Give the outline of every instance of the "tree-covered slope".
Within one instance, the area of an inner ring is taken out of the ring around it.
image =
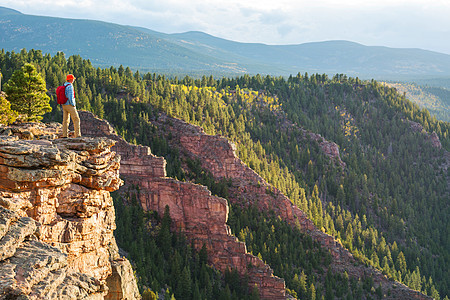
[[[207,87],[208,79],[197,83],[197,89],[187,80],[172,86],[175,101],[153,103],[168,113],[203,127],[207,132],[224,134],[238,145],[239,156],[267,180],[285,193],[296,204],[309,214],[318,227],[340,240],[356,257],[381,269],[387,275],[417,289],[433,293],[433,282],[446,292],[448,272],[444,265],[448,264],[448,196],[448,152],[433,146],[428,132],[436,131],[447,150],[449,123],[438,121],[391,89],[374,82],[363,82],[339,75],[330,80],[323,75],[299,76],[287,79],[255,76],[228,80],[224,79],[213,87]],[[296,126],[302,126],[339,144],[342,160],[347,164],[343,170],[330,164],[322,155],[317,144],[305,141]],[[424,132],[413,130],[417,121],[425,128]],[[319,194],[312,193],[315,187],[319,188]]]
[[[385,83],[388,85],[397,89],[399,93],[404,93],[406,97],[423,108],[427,109],[434,116],[438,119],[448,122],[450,121],[450,89],[441,87],[425,86],[420,85],[412,83],[407,83],[395,82],[393,83]]]
[[[153,153],[165,156],[168,163],[168,175],[187,180],[185,164],[175,150],[169,146],[170,137],[154,123],[159,111],[203,127],[207,133],[224,135],[236,144],[239,157],[271,184],[277,187],[310,216],[317,226],[336,238],[362,262],[373,265],[391,278],[436,297],[449,295],[449,197],[449,123],[439,121],[392,89],[373,81],[362,81],[342,75],[333,76],[300,74],[286,78],[265,76],[246,76],[216,80],[212,77],[169,79],[159,75],[134,73],[128,68],[95,69],[90,63],[77,55],[66,60],[62,55],[44,56],[38,50],[18,54],[0,53],[0,67],[7,81],[13,69],[19,68],[24,61],[32,61],[45,74],[49,88],[53,88],[62,81],[66,72],[73,72],[78,79],[75,85],[77,91],[79,108],[89,110],[109,120],[127,140],[151,146]],[[338,143],[344,167],[331,160],[323,153],[318,142],[303,135],[304,130],[322,135],[325,139]],[[244,226],[232,226],[239,237],[241,229],[244,237],[253,230],[249,222],[247,232]],[[430,135],[434,131],[439,138],[443,148],[434,147]],[[54,102],[54,112],[46,118],[61,119]],[[322,282],[322,293],[326,296],[326,284]],[[287,279],[289,289],[296,290]],[[332,286],[331,293],[339,293]]]

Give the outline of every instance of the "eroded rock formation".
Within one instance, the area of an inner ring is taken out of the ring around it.
[[[158,119],[157,125],[162,126],[170,133],[172,146],[178,147],[181,153],[191,158],[199,160],[204,168],[210,171],[216,179],[227,178],[232,180],[232,185],[229,190],[230,194],[229,200],[241,204],[244,199],[245,203],[255,205],[262,211],[272,210],[278,215],[293,226],[298,226],[324,247],[329,250],[333,257],[332,268],[337,272],[346,272],[355,278],[372,277],[376,285],[381,284],[385,295],[388,290],[392,291],[390,297],[394,299],[428,299],[430,298],[397,282],[389,280],[376,269],[359,264],[347,250],[331,236],[320,231],[307,216],[284,195],[277,189],[268,184],[265,180],[242,162],[235,154],[235,146],[223,137],[206,135],[201,127],[188,124],[180,120],[161,115]]]
[[[22,217],[17,213],[0,206],[0,299],[15,299],[22,296],[29,299],[103,299],[107,289],[105,284],[91,276],[70,270],[68,263],[68,256],[58,249],[40,241],[37,232],[38,225],[36,221],[28,217]]]
[[[173,229],[181,229],[198,250],[205,244],[208,250],[208,256],[211,264],[221,271],[235,267],[241,275],[249,274],[249,287],[257,285],[262,299],[282,299],[286,298],[284,280],[273,275],[273,270],[256,257],[247,253],[245,244],[239,241],[232,235],[226,223],[228,216],[228,205],[225,199],[211,195],[210,191],[202,186],[165,177],[165,159],[152,155],[150,148],[128,144],[121,138],[115,134],[111,126],[105,121],[94,117],[90,112],[80,112],[80,116],[83,121],[82,134],[90,136],[105,136],[118,142],[112,149],[121,155],[120,175],[128,185],[140,185],[140,201],[144,209],[156,211],[163,215],[166,204],[170,207]]]
[[[135,279],[127,279],[122,282],[131,282],[129,294],[109,294],[105,282],[112,275],[113,267],[129,267],[119,255],[113,234],[115,227],[115,215],[110,192],[118,189],[122,182],[119,176],[120,158],[115,152],[111,151],[114,141],[104,138],[54,139],[60,131],[60,125],[54,124],[49,125],[31,123],[0,129],[0,174],[0,206],[17,217],[5,222],[7,230],[17,239],[16,248],[10,244],[4,244],[2,248],[7,254],[1,256],[0,267],[15,271],[1,278],[9,281],[0,287],[0,293],[17,293],[38,299],[67,297],[73,299],[92,297],[115,299],[140,299]],[[20,225],[27,221],[26,231],[16,232],[14,223]],[[28,265],[27,269],[21,269],[20,265]],[[6,286],[18,286],[12,290]],[[6,241],[4,236],[0,241]],[[70,296],[63,296],[67,292]]]
[[[162,214],[167,203],[170,207],[176,228],[181,228],[197,247],[201,247],[204,243],[208,246],[211,262],[222,271],[226,266],[235,267],[241,272],[249,272],[252,282],[258,282],[262,299],[281,299],[285,298],[283,281],[272,275],[272,270],[255,257],[245,253],[245,245],[230,237],[229,229],[225,224],[227,210],[225,200],[211,195],[209,191],[203,187],[162,177],[166,173],[158,170],[166,164],[163,159],[152,155],[147,147],[128,145],[115,135],[111,126],[106,122],[96,118],[84,111],[81,116],[85,125],[83,134],[99,136],[109,133],[108,137],[119,141],[115,150],[122,155],[121,171],[126,181],[141,186],[141,203],[144,208],[155,210]],[[230,191],[230,200],[237,203],[255,205],[263,211],[272,210],[279,216],[294,226],[299,226],[333,255],[332,268],[337,272],[346,272],[354,278],[372,277],[376,286],[381,284],[385,296],[390,290],[390,299],[430,299],[430,298],[399,283],[388,279],[376,269],[359,264],[347,250],[331,236],[320,231],[307,216],[277,189],[271,186],[262,178],[242,162],[235,154],[235,146],[223,137],[206,135],[200,127],[188,124],[180,120],[161,115],[156,125],[171,133],[171,146],[178,147],[181,153],[202,163],[202,167],[210,171],[216,179],[227,178],[232,180]],[[254,273],[244,266],[250,260],[252,264],[260,267],[252,269]]]

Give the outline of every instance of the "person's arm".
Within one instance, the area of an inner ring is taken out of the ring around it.
[[[65,94],[68,99],[66,103],[68,105],[76,106],[74,91],[73,86],[72,84],[68,84],[65,89]]]

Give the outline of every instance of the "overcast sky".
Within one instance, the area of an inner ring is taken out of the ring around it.
[[[348,40],[371,46],[374,45],[403,48],[420,48],[450,54],[450,0],[231,0],[79,0],[75,1],[55,0],[0,0],[0,5],[18,10],[26,14],[99,20],[127,25],[135,25],[166,33],[176,33],[196,30],[227,39],[242,42],[274,44],[299,44],[309,42],[332,40]]]

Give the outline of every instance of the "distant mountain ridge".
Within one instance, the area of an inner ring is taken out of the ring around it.
[[[146,72],[153,72],[177,74],[194,74],[235,75],[246,73],[253,74],[287,75],[307,72],[311,73],[342,74],[363,78],[406,79],[436,77],[450,77],[450,55],[419,49],[403,49],[374,46],[367,46],[347,41],[329,41],[290,45],[270,45],[255,43],[241,43],[219,38],[200,32],[189,32],[174,34],[167,34],[140,27],[127,26],[99,21],[61,18],[27,15],[5,7],[0,7],[0,47],[8,51],[19,51],[23,48],[41,50],[45,53],[54,54],[60,50],[67,55],[78,54],[91,60],[94,65],[104,67],[123,65]]]

